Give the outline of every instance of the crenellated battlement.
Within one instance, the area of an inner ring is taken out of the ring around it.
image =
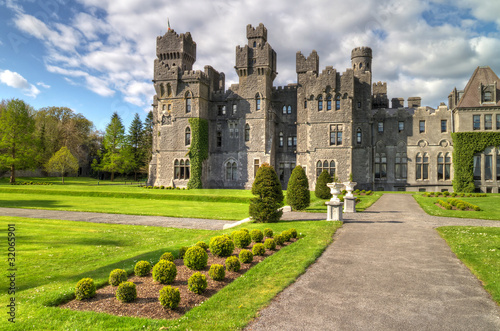
[[[262,24],[264,23],[260,23],[257,27],[253,28],[251,24],[248,24],[246,28],[247,30],[247,39],[261,38],[265,41],[267,41],[267,28]]]
[[[305,72],[311,71],[317,74],[319,71],[319,57],[316,51],[317,50],[313,50],[310,55],[306,58],[300,51],[296,53],[296,71],[298,74],[303,73],[307,73]]]
[[[357,47],[353,49],[351,53],[351,59],[353,59],[357,57],[367,57],[372,58],[372,49],[369,47]]]
[[[293,83],[285,86],[274,86],[272,87],[272,91],[273,93],[288,92],[293,91],[297,91],[298,85]]]

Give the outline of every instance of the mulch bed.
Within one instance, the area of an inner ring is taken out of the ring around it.
[[[266,250],[265,256],[254,256],[252,263],[241,263],[241,269],[237,272],[226,271],[225,278],[223,281],[214,281],[209,277],[208,272],[211,264],[218,264],[225,265],[226,257],[215,257],[208,250],[208,266],[200,272],[206,275],[208,286],[204,293],[200,294],[196,294],[188,290],[188,280],[191,275],[196,272],[187,268],[183,263],[183,259],[178,259],[174,261],[177,268],[177,276],[173,283],[168,285],[179,288],[181,299],[178,307],[174,309],[163,308],[158,299],[160,291],[165,285],[155,282],[150,274],[148,277],[129,276],[128,280],[136,284],[137,293],[137,297],[132,303],[123,303],[117,300],[115,296],[116,287],[108,285],[96,291],[96,296],[90,299],[80,301],[75,299],[60,306],[62,308],[68,308],[73,310],[102,312],[119,316],[123,316],[140,317],[158,319],[176,319],[181,317],[192,308],[202,303],[234,280],[242,275],[252,267],[280,249],[278,245],[276,251],[272,251]],[[241,249],[235,248],[233,255],[237,257]],[[291,239],[291,242],[284,243],[284,246],[290,245],[299,239]],[[253,243],[247,249],[251,250]]]
[[[474,209],[468,208],[467,208],[463,210],[461,210],[457,208],[454,206],[453,205],[451,210],[467,211],[474,211]],[[446,208],[442,206],[438,203],[435,203],[435,205],[444,210],[446,210]]]

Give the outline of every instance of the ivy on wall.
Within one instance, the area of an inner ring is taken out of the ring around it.
[[[473,155],[481,152],[489,146],[500,146],[500,133],[494,132],[462,132],[460,133],[452,133],[453,145],[454,145],[453,156],[454,175],[453,184],[453,188],[455,192],[464,192],[469,193],[474,192],[473,163]]]
[[[191,142],[188,154],[190,161],[191,172],[188,184],[189,189],[202,189],[202,162],[208,158],[208,121],[200,118],[190,118],[189,122],[191,130]]]

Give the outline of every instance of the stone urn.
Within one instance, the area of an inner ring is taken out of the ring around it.
[[[338,196],[341,192],[342,187],[343,189],[343,184],[341,183],[334,182],[332,183],[328,183],[327,185],[330,189],[332,196],[333,197],[329,200],[332,202],[340,203],[340,198],[339,200]]]
[[[353,198],[354,197],[352,191],[353,193],[354,187],[358,184],[355,182],[348,181],[343,183],[347,192],[345,196],[345,197],[349,198]]]

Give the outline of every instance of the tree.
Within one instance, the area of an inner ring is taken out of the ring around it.
[[[283,200],[284,198],[279,179],[273,167],[266,163],[263,163],[259,168],[257,172],[256,177],[252,186],[252,194],[257,195],[257,197],[250,200],[249,213],[252,218],[256,221],[265,223],[272,222],[278,222],[282,215],[282,210],[278,209],[283,206]]]
[[[330,188],[326,185],[334,181],[328,172],[329,171],[323,170],[317,180],[315,190],[315,195],[317,198],[324,199],[330,199],[332,196],[330,192]]]
[[[13,99],[7,102],[6,108],[2,109],[0,117],[0,166],[6,168],[10,168],[11,175],[10,178],[10,183],[15,183],[15,173],[16,169],[25,169],[35,167],[37,156],[37,145],[34,133],[35,131],[35,122],[33,118],[33,109],[23,101],[18,99]]]
[[[302,167],[298,164],[293,170],[288,183],[287,190],[286,198],[287,204],[291,206],[292,210],[303,210],[307,208],[310,204],[310,196],[309,185],[307,177]]]
[[[127,139],[127,145],[128,153],[131,158],[129,162],[129,166],[130,170],[134,172],[134,180],[137,181],[137,172],[145,165],[145,161],[144,157],[145,149],[142,145],[144,140],[143,137],[144,133],[142,121],[140,119],[139,114],[136,113],[134,118],[130,125],[128,132]]]
[[[144,123],[143,132],[143,145],[142,143],[143,152],[144,164],[147,168],[151,160],[152,156],[153,132],[154,122],[153,113],[154,112],[150,111],[147,116]]]
[[[125,146],[125,132],[121,119],[115,111],[111,118],[111,122],[107,125],[103,140],[103,144],[104,152],[101,161],[98,166],[94,165],[92,167],[105,171],[111,172],[111,181],[113,181],[115,172],[122,172],[126,167],[126,159],[123,150]]]
[[[64,176],[67,171],[78,171],[79,167],[78,161],[73,155],[68,148],[64,146],[57,152],[52,156],[45,166],[46,172],[57,172],[61,174],[62,180],[62,184],[64,184]]]

